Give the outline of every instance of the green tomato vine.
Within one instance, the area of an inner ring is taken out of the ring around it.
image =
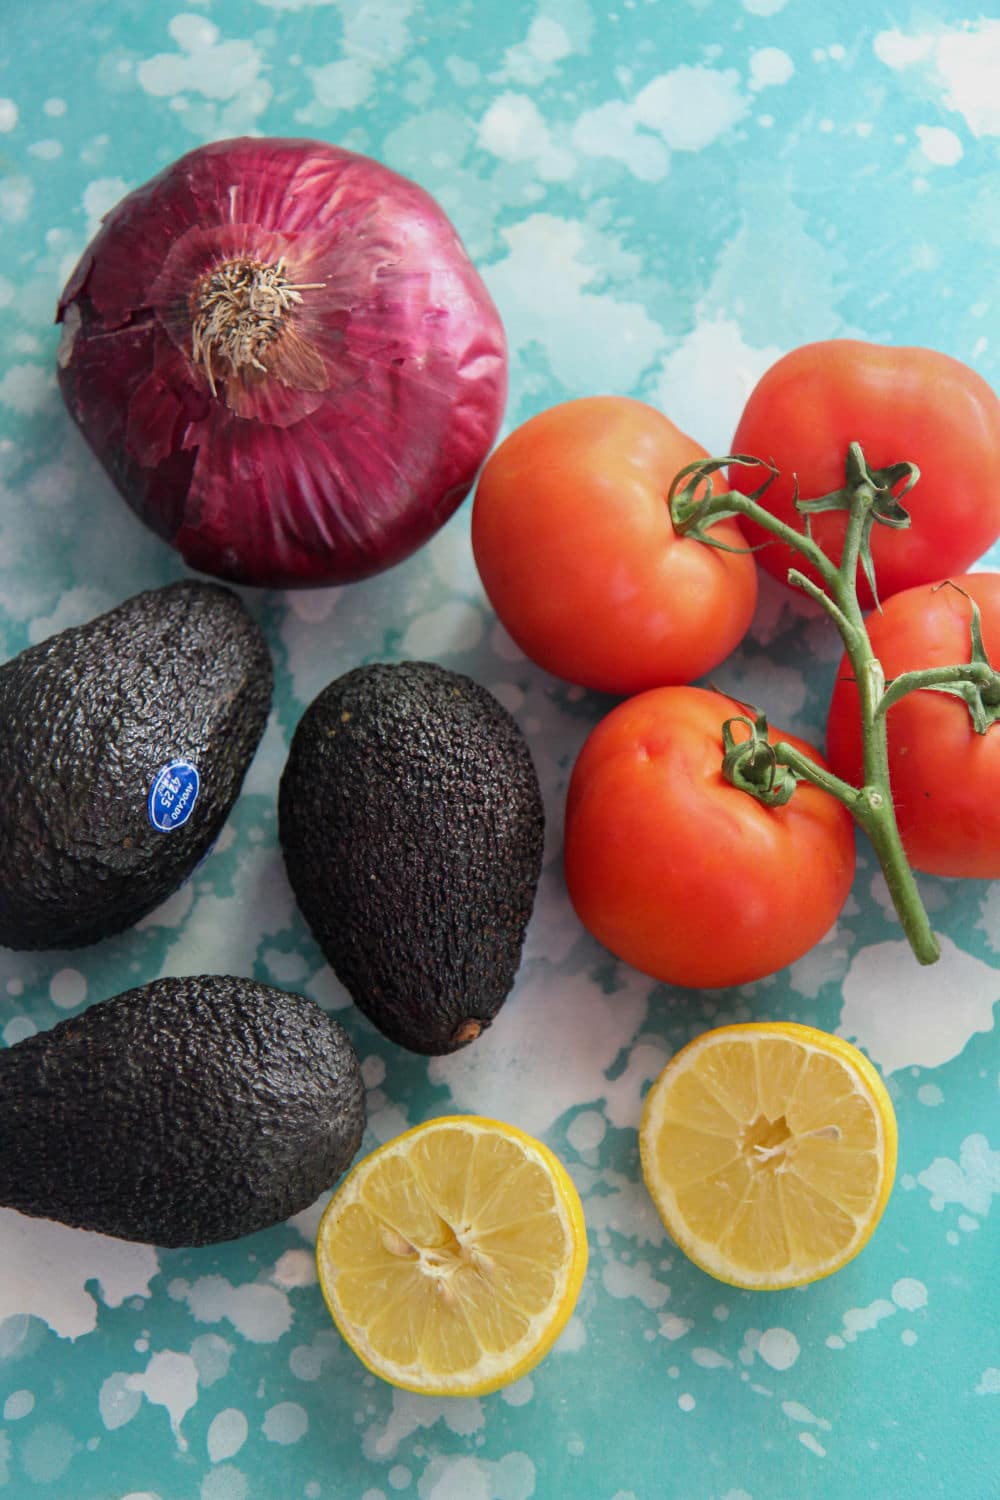
[[[771,464],[740,454],[690,464],[675,477],[667,497],[676,532],[733,551],[710,535],[709,528],[722,519],[749,518],[808,561],[821,581],[817,583],[795,566],[789,569],[787,581],[818,603],[833,621],[843,641],[858,688],[863,750],[863,783],[859,787],[846,782],[781,740],[770,745],[764,714],[727,720],[723,728],[724,751],[723,772],[728,781],[767,806],[780,806],[793,795],[797,781],[808,781],[841,802],[868,836],[878,857],[900,924],[919,963],[931,964],[941,953],[900,837],[890,782],[887,740],[887,713],[904,695],[917,691],[944,691],[965,701],[975,733],[985,734],[1000,716],[1000,675],[989,662],[983,645],[979,608],[971,599],[970,661],[906,673],[889,682],[873,650],[858,597],[857,580],[859,567],[878,601],[870,540],[875,524],[904,530],[911,522],[902,500],[919,479],[917,466],[905,462],[871,470],[859,444],[852,442],[847,453],[845,483],[841,489],[814,499],[794,499],[804,527],[799,531],[771,514],[760,501],[778,473]],[[840,562],[835,564],[811,536],[810,516],[830,509],[847,511],[848,521]],[[732,465],[763,466],[769,477],[747,496],[738,491],[712,493],[711,475]],[[748,730],[745,738],[734,735],[736,723]]]

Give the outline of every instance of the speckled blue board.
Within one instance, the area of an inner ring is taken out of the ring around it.
[[[338,592],[246,595],[273,648],[278,676],[274,717],[222,841],[192,882],[134,931],[79,954],[0,954],[0,1030],[7,1044],[130,985],[163,973],[232,971],[304,991],[338,1014],[357,1044],[370,1094],[367,1147],[453,1107],[501,1115],[543,1136],[566,1160],[583,1194],[593,1254],[579,1307],[556,1351],[528,1378],[494,1397],[447,1402],[401,1394],[367,1376],[331,1328],[311,1268],[316,1211],[241,1243],[187,1254],[121,1244],[0,1211],[0,1492],[26,1500],[406,1500],[840,1500],[861,1495],[989,1500],[1000,1494],[1000,1210],[1000,1056],[993,1009],[1000,992],[1000,885],[920,880],[944,949],[936,969],[918,970],[898,936],[879,872],[863,849],[853,895],[834,933],[791,970],[740,991],[674,994],[609,959],[578,927],[560,873],[561,809],[570,763],[607,701],[565,689],[520,657],[486,605],[470,556],[467,505],[428,548],[392,574]],[[565,396],[613,390],[653,401],[714,451],[725,451],[749,385],[785,349],[839,334],[940,347],[1000,381],[997,293],[1000,26],[994,6],[861,0],[463,0],[192,0],[187,9],[131,0],[6,0],[0,34],[0,647],[8,654],[184,570],[118,499],[65,416],[54,382],[56,293],[105,209],[192,144],[236,133],[315,134],[370,153],[421,181],[452,214],[504,315],[513,354],[509,424]],[[517,990],[492,1032],[454,1059],[427,1062],[383,1042],[333,981],[294,907],[275,843],[275,790],[290,736],[305,703],[338,672],[364,660],[428,656],[485,682],[515,713],[535,753],[548,808],[547,861]],[[639,1178],[635,1131],[643,1090],[673,1049],[706,1026],[749,1016],[806,1020],[858,1040],[886,1074],[899,1114],[901,1157],[897,1188],[872,1245],[842,1273],[802,1291],[758,1296],[725,1288],[693,1268],[667,1241]],[[826,626],[788,591],[766,583],[752,634],[715,680],[818,740],[838,650]]]

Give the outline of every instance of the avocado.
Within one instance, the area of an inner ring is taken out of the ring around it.
[[[527,744],[512,716],[487,690],[469,678],[424,661],[360,666],[328,685],[305,711],[294,734],[279,791],[279,835],[291,885],[307,922],[329,963],[362,1011],[389,1039],[419,1054],[446,1054],[472,1041],[491,1023],[513,985],[541,868],[545,820],[538,779]]]
[[[0,1052],[0,1205],[84,1229],[169,1247],[191,1247],[233,1239],[267,1227],[310,1205],[346,1169],[360,1145],[365,1123],[364,1088],[356,1055],[345,1030],[312,1000],[235,977],[161,978],[98,1004]]]
[[[271,700],[272,666],[264,636],[235,593],[215,583],[183,581],[136,595],[108,613],[29,648],[0,668],[0,945],[19,949],[64,948],[90,944],[133,925],[180,886],[212,846],[229,814],[266,723]]]

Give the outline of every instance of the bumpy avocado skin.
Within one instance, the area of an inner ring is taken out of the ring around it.
[[[389,1039],[419,1054],[446,1054],[468,1043],[490,1024],[513,985],[541,868],[545,819],[538,779],[527,744],[511,715],[477,682],[427,662],[360,666],[332,683],[311,703],[296,729],[279,790],[279,833],[289,878],[302,912],[332,968],[363,1012]]]
[[[308,1206],[343,1173],[359,1148],[365,1124],[364,1088],[355,1051],[345,1031],[312,1000],[229,976],[160,979],[100,1003],[0,1053],[0,1205],[124,1239],[190,1248],[237,1238],[277,1223]]]
[[[217,838],[235,800],[266,723],[272,692],[272,664],[264,636],[235,593],[221,586],[192,580],[141,593],[105,615],[35,645],[0,667],[0,945],[20,949],[84,946],[128,928],[168,897],[186,879]],[[183,825],[161,833],[150,822],[147,797],[160,769],[179,759],[196,765],[201,781],[193,811]]]

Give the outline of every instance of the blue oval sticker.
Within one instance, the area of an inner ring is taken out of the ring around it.
[[[191,815],[199,793],[200,779],[197,768],[185,760],[175,760],[164,766],[158,773],[149,791],[148,804],[148,814],[152,826],[162,832],[169,832],[183,825]]]

